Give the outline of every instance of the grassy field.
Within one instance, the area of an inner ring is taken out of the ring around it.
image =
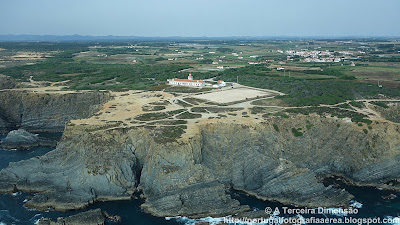
[[[0,43],[0,74],[8,75],[19,81],[28,81],[31,75],[35,81],[65,82],[69,89],[120,90],[138,89],[149,90],[166,90],[170,92],[193,92],[189,90],[165,86],[166,80],[173,77],[185,78],[188,72],[192,72],[195,79],[204,79],[215,78],[234,83],[239,77],[239,83],[254,87],[277,90],[289,94],[281,99],[285,104],[299,106],[304,105],[335,104],[343,101],[384,95],[388,97],[398,97],[400,84],[400,45],[398,40],[358,40],[354,41],[326,39],[327,40],[253,40],[170,42],[154,42],[54,43],[18,43],[6,42]],[[332,55],[344,58],[338,63],[313,63],[303,62],[301,56],[292,56],[289,60],[285,50],[304,51],[329,51]],[[352,56],[345,60],[343,51]],[[276,67],[283,67],[286,69],[278,72]],[[378,79],[383,88],[377,87]],[[353,61],[356,66],[349,66]],[[223,69],[217,67],[223,65]],[[195,90],[200,92],[205,90]]]

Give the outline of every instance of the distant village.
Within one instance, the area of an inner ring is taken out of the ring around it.
[[[288,60],[294,61],[292,60],[297,57],[303,57],[300,61],[307,62],[339,62],[346,61],[357,60],[360,58],[357,56],[353,56],[355,55],[351,52],[347,51],[338,51],[332,52],[328,50],[324,51],[312,50],[310,51],[305,49],[300,51],[290,50],[283,52],[281,49],[276,52],[288,54],[287,59]],[[362,54],[362,51],[358,53]]]

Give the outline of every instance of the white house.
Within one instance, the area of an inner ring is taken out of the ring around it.
[[[226,85],[226,83],[222,80],[218,80],[217,84],[213,85],[214,88],[219,88],[227,86]]]
[[[205,86],[205,82],[202,80],[194,80],[190,72],[188,78],[189,79],[180,79],[176,78],[170,79],[167,80],[169,85],[177,85],[188,86],[201,87]]]

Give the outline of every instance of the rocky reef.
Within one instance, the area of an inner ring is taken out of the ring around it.
[[[396,183],[391,181],[399,179],[400,169],[398,162],[400,158],[400,125],[385,123],[374,124],[372,130],[366,134],[356,124],[335,118],[326,118],[314,115],[297,115],[286,119],[274,116],[258,122],[235,124],[223,120],[203,121],[193,126],[193,135],[172,142],[160,143],[154,140],[155,130],[143,127],[105,129],[101,126],[68,124],[57,149],[41,157],[13,163],[7,168],[0,172],[0,192],[9,192],[17,190],[37,193],[26,205],[33,208],[44,210],[52,209],[61,211],[83,207],[97,200],[128,199],[138,189],[142,190],[146,201],[142,206],[149,212],[158,216],[174,216],[178,215],[194,217],[226,215],[248,211],[249,206],[242,206],[228,194],[228,189],[232,188],[244,191],[261,199],[279,201],[284,203],[312,207],[346,206],[353,196],[346,191],[323,185],[322,178],[331,175],[339,175],[358,185],[370,185],[400,190]],[[292,127],[303,131],[303,136],[295,136],[292,132]]]
[[[1,145],[2,149],[11,149],[24,150],[40,146],[52,147],[56,147],[57,143],[55,140],[51,140],[42,138],[39,138],[38,135],[30,133],[23,129],[17,129],[19,130],[14,130],[9,132],[6,137],[6,138],[2,140]]]
[[[41,219],[38,224],[39,225],[101,225],[105,224],[105,217],[102,212],[101,209],[94,209],[96,210],[91,210],[67,217],[68,218],[62,218],[64,217],[57,218],[57,221],[53,221],[47,218]]]
[[[38,132],[43,131],[63,131],[66,123],[73,119],[78,119],[90,117],[94,113],[100,109],[102,104],[110,99],[110,95],[106,92],[82,92],[84,93],[74,92],[46,93],[38,93],[20,90],[14,90],[0,91],[0,132],[6,132],[20,128],[30,131]]]

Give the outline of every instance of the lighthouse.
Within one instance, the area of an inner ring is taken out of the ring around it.
[[[192,73],[189,73],[188,78],[188,80],[193,80],[193,78],[191,74]]]

